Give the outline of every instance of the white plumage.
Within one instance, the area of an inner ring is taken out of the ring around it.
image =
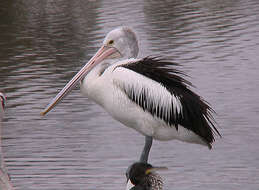
[[[135,34],[129,27],[122,27],[114,30],[109,33],[104,40],[103,45],[94,56],[69,82],[41,114],[44,115],[63,99],[68,92],[80,81],[81,92],[89,98],[101,106],[115,119],[127,126],[136,130],[146,136],[146,143],[140,160],[146,162],[153,138],[159,140],[169,140],[176,139],[187,142],[205,145],[211,148],[211,144],[214,140],[214,132],[220,135],[215,127],[212,115],[213,110],[210,107],[203,99],[188,88],[192,84],[181,77],[182,73],[174,68],[177,64],[149,57],[142,59],[136,59],[138,52],[138,42]]]
[[[155,139],[160,140],[168,140],[177,139],[183,141],[194,143],[203,144],[207,144],[201,140],[200,137],[191,131],[180,126],[177,131],[174,126],[168,126],[166,122],[157,117],[154,117],[151,113],[143,111],[143,109],[135,103],[130,100],[123,90],[124,89],[128,89],[127,93],[131,93],[130,88],[136,94],[141,94],[142,89],[146,89],[147,93],[147,99],[152,100],[155,104],[156,110],[159,106],[165,108],[166,117],[170,117],[170,111],[173,110],[173,113],[177,115],[181,113],[182,106],[178,96],[172,95],[170,93],[164,86],[140,74],[120,66],[137,62],[140,60],[138,59],[128,59],[126,60],[120,61],[110,66],[99,76],[100,67],[104,67],[105,63],[98,65],[85,77],[80,86],[82,93],[95,102],[100,105],[115,119],[127,126],[136,130],[146,136],[151,136]],[[148,103],[145,102],[146,106],[149,107]]]

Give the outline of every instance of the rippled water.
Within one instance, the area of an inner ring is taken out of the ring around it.
[[[143,136],[113,120],[104,110],[81,95],[78,89],[73,91],[63,102],[45,117],[38,115],[50,100],[96,51],[108,31],[122,25],[128,25],[137,32],[140,43],[140,57],[151,55],[158,55],[181,64],[195,86],[195,91],[208,100],[217,113],[216,119],[223,137],[217,140],[211,152],[204,147],[174,141],[166,142],[155,141],[151,150],[150,161],[153,165],[166,166],[170,169],[161,173],[165,180],[166,189],[190,190],[213,189],[241,189],[258,190],[259,186],[259,98],[259,63],[259,2],[255,0],[206,0],[168,1],[164,0],[124,1],[108,1],[22,0],[0,2],[0,89],[7,95],[8,103],[3,124],[3,148],[8,169],[14,185],[18,190],[38,190],[53,189],[57,190],[92,189],[125,189],[124,173],[129,164],[138,159],[144,142]]]

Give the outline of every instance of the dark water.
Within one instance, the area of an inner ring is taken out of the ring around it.
[[[141,50],[140,57],[151,55],[159,55],[183,65],[183,69],[196,87],[195,91],[208,100],[217,113],[216,119],[223,137],[217,140],[211,152],[204,147],[174,141],[166,142],[154,141],[149,162],[155,165],[169,167],[168,171],[160,172],[165,180],[166,189],[188,190],[223,189],[234,190],[241,189],[258,190],[259,186],[259,70],[259,2],[255,0],[185,0],[109,1],[22,0],[18,1],[1,1],[0,6],[0,89],[7,95],[8,103],[3,124],[3,147],[7,166],[14,185],[18,190],[50,190],[101,189],[106,190],[125,189],[125,180],[124,173],[128,165],[138,159],[144,142],[143,136],[113,120],[105,111],[81,95],[78,89],[74,90],[63,102],[45,117],[38,115],[49,101],[95,52],[100,45],[105,34],[113,28],[127,24],[137,32]]]

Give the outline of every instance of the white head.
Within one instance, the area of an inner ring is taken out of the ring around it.
[[[128,27],[119,27],[121,28],[117,28],[108,33],[103,42],[103,46],[113,47],[117,49],[121,56],[121,58],[127,59],[132,58],[136,58],[138,54],[139,51],[137,38],[134,32]]]
[[[105,60],[109,59],[109,63],[115,63],[119,60],[123,59],[136,58],[139,50],[138,46],[138,42],[135,33],[128,27],[120,27],[115,29],[108,33],[104,40],[101,48],[97,52],[79,72],[75,75],[59,93],[45,109],[41,114],[44,115],[52,109],[59,102],[67,95],[80,80],[84,78],[87,73],[91,71],[92,68],[101,63]]]

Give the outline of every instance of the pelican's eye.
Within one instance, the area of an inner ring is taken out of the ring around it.
[[[114,44],[114,40],[111,40],[107,43],[110,45]]]

